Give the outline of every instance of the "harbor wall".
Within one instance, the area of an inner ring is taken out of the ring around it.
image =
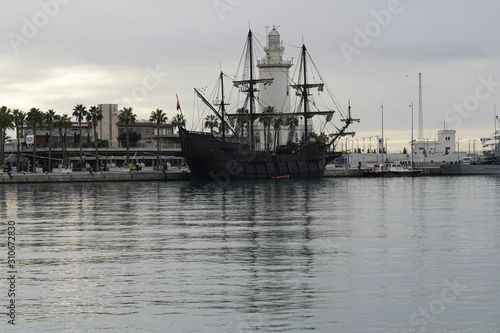
[[[0,184],[13,183],[32,183],[55,182],[91,182],[114,181],[154,181],[177,180],[189,180],[189,173],[185,171],[169,171],[164,173],[160,171],[131,171],[129,172],[98,172],[94,173],[84,172],[58,173],[10,173],[3,172],[0,177]]]

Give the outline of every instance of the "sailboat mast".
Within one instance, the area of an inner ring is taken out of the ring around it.
[[[308,142],[308,120],[307,115],[309,103],[308,102],[308,94],[309,90],[307,86],[307,82],[306,53],[306,48],[304,44],[303,43],[302,50],[302,55],[303,71],[304,83],[302,91],[303,104],[304,112],[304,121],[305,131],[304,129],[305,142]]]

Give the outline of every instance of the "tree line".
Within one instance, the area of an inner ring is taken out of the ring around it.
[[[90,106],[87,110],[87,107],[81,104],[76,104],[70,117],[68,114],[58,115],[52,108],[44,112],[37,108],[31,108],[28,112],[18,109],[11,109],[6,106],[0,107],[0,166],[4,167],[5,161],[5,146],[7,139],[7,130],[14,130],[17,141],[17,148],[16,165],[20,166],[21,146],[21,137],[23,137],[23,130],[27,129],[32,130],[34,136],[33,153],[32,172],[36,172],[36,133],[40,130],[48,130],[51,136],[54,130],[59,130],[59,142],[62,148],[62,156],[63,161],[67,161],[67,144],[66,139],[68,130],[72,125],[72,120],[73,116],[78,123],[79,131],[79,138],[78,142],[80,153],[80,166],[83,166],[82,141],[82,123],[92,124],[94,134],[94,141],[96,160],[96,171],[99,171],[98,139],[97,128],[99,121],[103,120],[102,110],[97,106]],[[125,124],[126,128],[127,152],[127,165],[129,162],[129,145],[130,141],[129,134],[129,125],[135,122],[137,118],[131,107],[125,107],[119,111],[118,117],[118,121]],[[158,141],[159,139],[159,126],[168,122],[168,118],[162,109],[157,109],[151,112],[149,121],[157,125]],[[185,126],[186,122],[182,114],[178,114],[169,122],[175,127]],[[52,143],[49,138],[48,145],[49,172],[50,168],[52,157]],[[158,164],[160,157],[158,154]]]

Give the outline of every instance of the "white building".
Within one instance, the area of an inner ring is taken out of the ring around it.
[[[283,60],[284,50],[283,42],[281,41],[279,32],[274,28],[268,33],[267,40],[267,44],[264,50],[266,54],[262,59],[258,61],[257,66],[259,70],[260,78],[265,79],[273,79],[273,83],[267,86],[262,83],[258,83],[260,112],[269,106],[273,107],[277,113],[289,113],[291,105],[290,100],[290,69],[292,66],[292,60]]]
[[[99,140],[107,140],[109,143],[109,147],[119,147],[117,138],[118,134],[118,104],[99,104],[98,106],[102,111],[102,121],[100,121],[97,129],[99,134]]]
[[[424,153],[428,155],[446,155],[451,153],[455,153],[456,149],[456,131],[444,129],[445,130],[438,130],[437,136],[436,140],[415,141],[413,149],[415,153]]]
[[[276,26],[274,26],[267,36],[267,43],[264,49],[266,55],[256,64],[259,71],[259,78],[266,79],[272,78],[273,82],[269,84],[258,83],[258,107],[257,112],[261,113],[268,107],[273,107],[276,113],[290,113],[294,111],[291,108],[291,81],[290,68],[293,66],[292,59],[284,59],[284,46]],[[255,125],[256,145],[257,149],[264,149],[264,138],[269,137],[268,142],[271,149],[277,145],[286,144],[289,140],[296,141],[302,140],[302,135],[304,132],[304,127],[302,117],[298,117],[300,125],[296,127],[292,138],[285,124],[281,127],[278,135],[272,124],[268,135],[264,135],[264,129],[263,124],[256,120]],[[275,142],[277,136],[279,136],[279,143]],[[311,125],[309,130],[312,131]]]

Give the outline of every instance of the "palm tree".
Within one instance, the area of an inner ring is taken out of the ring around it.
[[[171,120],[171,124],[175,127],[174,128],[180,129],[181,127],[185,127],[186,121],[183,115],[179,113]]]
[[[102,110],[95,106],[93,106],[89,108],[89,109],[86,120],[92,123],[94,135],[95,155],[96,172],[100,170],[99,160],[98,149],[98,141],[97,126],[99,122],[103,119]]]
[[[53,109],[49,109],[44,115],[44,119],[47,126],[49,130],[49,156],[48,160],[49,160],[48,172],[51,172],[52,168],[51,166],[52,162],[51,154],[52,146],[51,142],[52,136],[52,132],[54,128],[55,117],[56,115],[54,110]]]
[[[249,118],[247,114],[248,114],[248,110],[247,110],[244,108],[240,108],[236,110],[236,112],[239,116],[237,117],[236,124],[237,128],[239,128],[240,132],[240,138],[243,138],[244,134],[245,128],[248,127]]]
[[[70,128],[72,123],[70,118],[67,114],[61,115],[63,116],[56,115],[55,126],[59,131],[60,142],[62,149],[62,159],[63,163],[62,163],[65,168],[68,167],[67,160],[67,132],[68,128]]]
[[[288,137],[288,142],[293,142],[296,128],[299,126],[299,119],[295,116],[287,116],[285,120],[284,125],[288,127],[289,132]]]
[[[13,121],[13,116],[10,109],[3,105],[0,109],[0,167],[2,167],[3,169],[4,159],[5,143],[7,136],[6,134],[8,129],[12,129],[14,128]]]
[[[268,115],[275,113],[275,109],[271,106],[268,106],[261,112],[266,115],[259,117],[259,122],[263,124],[264,130],[264,138],[265,150],[268,150],[270,145],[269,144],[270,128],[272,123],[273,117]]]
[[[274,149],[280,144],[280,135],[281,127],[285,124],[285,120],[283,116],[275,116],[272,122],[273,127],[275,132]]]
[[[129,142],[130,144],[129,135],[129,125],[130,123],[134,123],[136,120],[136,116],[133,112],[133,108],[131,107],[125,107],[119,112],[118,117],[119,122],[125,123],[126,127],[126,131],[127,151],[126,149],[127,155],[127,159],[126,163],[128,166],[129,162]]]
[[[205,117],[204,128],[209,128],[211,133],[214,133],[214,128],[218,128],[219,124],[218,119],[216,116],[211,114],[212,115],[207,115],[206,119]]]
[[[37,108],[31,108],[27,115],[26,119],[28,127],[32,129],[34,138],[33,147],[33,155],[32,172],[35,173],[36,171],[36,134],[38,129],[43,126],[44,113]]]
[[[85,118],[88,112],[87,113],[86,107],[81,104],[77,104],[73,109],[73,114],[72,114],[76,119],[78,121],[79,127],[79,138],[80,160],[80,166],[83,170],[83,164],[82,143],[82,128],[81,126],[82,122]]]
[[[13,109],[13,119],[16,132],[17,146],[16,166],[18,171],[19,171],[20,161],[20,140],[22,136],[25,137],[23,134],[24,125],[26,120],[26,113],[21,110],[17,109]]]
[[[223,123],[222,120],[219,124],[218,122],[218,128],[217,130],[219,134],[222,134],[224,130],[225,130],[225,131],[224,135],[225,134],[227,135],[231,130],[227,125],[223,126],[222,127]]]
[[[160,166],[161,149],[160,138],[160,125],[165,123],[169,120],[168,119],[165,113],[160,109],[156,109],[156,111],[152,111],[150,116],[149,121],[153,123],[156,123],[157,127],[157,144],[158,148],[157,159],[157,165]]]

